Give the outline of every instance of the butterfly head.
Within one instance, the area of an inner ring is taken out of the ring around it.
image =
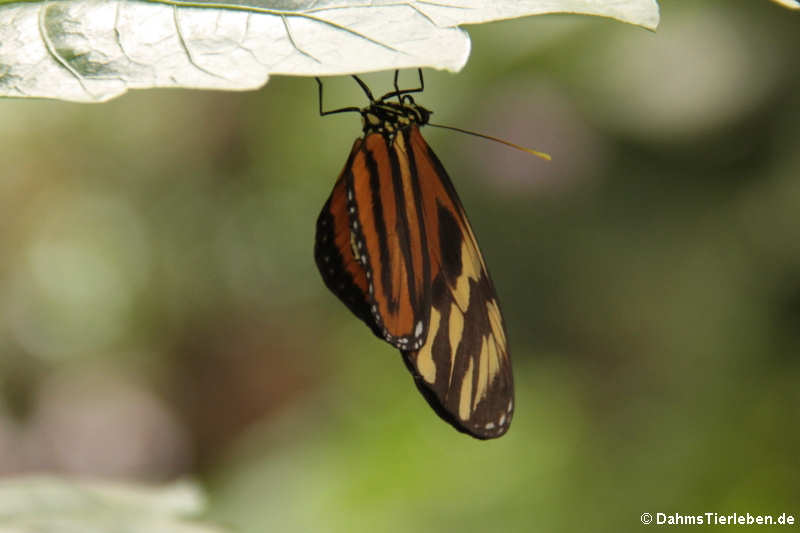
[[[373,102],[367,107],[361,110],[364,134],[379,133],[391,138],[399,131],[413,124],[421,126],[429,122],[431,111],[415,103],[412,97],[404,94],[398,101],[388,100],[386,96]]]

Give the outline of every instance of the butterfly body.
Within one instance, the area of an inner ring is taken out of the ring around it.
[[[318,219],[315,258],[325,284],[379,337],[400,350],[418,388],[437,413],[457,429],[480,439],[499,437],[507,431],[513,412],[513,381],[504,325],[495,290],[462,205],[443,166],[423,138],[418,128],[427,123],[431,113],[406,96],[390,101],[387,95],[360,110],[364,123],[364,136],[356,139],[346,163]]]

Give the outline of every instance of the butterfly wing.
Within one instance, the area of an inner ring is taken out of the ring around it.
[[[421,346],[426,333],[430,305],[429,262],[423,222],[419,211],[405,201],[415,195],[408,187],[407,167],[397,157],[384,135],[372,134],[356,141],[346,164],[331,194],[318,219],[315,258],[326,285],[378,336],[400,349],[415,349]]]
[[[424,140],[416,126],[412,125],[395,138],[395,151],[406,154],[422,192],[422,202],[431,268],[431,310],[425,343],[419,349],[403,351],[407,366],[414,376],[417,386],[437,413],[457,429],[483,439],[501,436],[508,429],[514,410],[513,380],[504,324],[495,290],[471,227],[453,185],[439,160]]]
[[[446,172],[421,135],[415,124],[400,131],[391,141],[376,132],[356,141],[344,168],[318,219],[315,258],[326,285],[377,335],[400,349],[420,391],[439,415],[457,429],[484,440],[505,434],[513,413],[513,383],[504,326],[495,291],[465,212]]]
[[[370,327],[376,335],[381,336],[372,314],[368,296],[369,285],[364,268],[354,255],[353,248],[354,239],[351,232],[351,222],[348,213],[348,205],[346,185],[346,179],[355,158],[360,151],[363,140],[359,138],[355,141],[347,162],[318,218],[317,223],[314,254],[317,266],[327,287],[358,317]]]

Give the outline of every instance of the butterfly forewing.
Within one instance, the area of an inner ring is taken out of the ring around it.
[[[404,353],[419,386],[434,407],[434,399],[443,412],[439,413],[458,428],[480,438],[501,436],[507,429],[513,414],[513,381],[503,321],[496,294],[473,232],[450,179],[438,159],[421,136],[416,126],[411,126],[395,143],[407,144],[411,161],[423,189],[424,210],[432,268],[432,290],[431,315],[425,344],[418,350]]]

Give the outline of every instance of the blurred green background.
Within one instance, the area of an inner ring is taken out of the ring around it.
[[[200,479],[209,492],[210,518],[239,531],[623,531],[641,528],[640,513],[799,513],[800,243],[800,16],[767,1],[666,1],[657,34],[597,17],[545,16],[472,27],[473,57],[460,75],[426,71],[426,92],[416,100],[435,111],[435,121],[491,134],[553,154],[550,164],[491,142],[431,128],[424,132],[453,178],[474,226],[502,301],[515,365],[517,412],[509,434],[497,441],[479,442],[456,432],[437,417],[415,389],[398,352],[376,338],[324,287],[312,258],[315,220],[361,127],[357,116],[318,117],[316,85],[311,79],[275,77],[259,92],[139,91],[102,105],[6,100],[0,109],[0,474],[40,471],[158,481],[189,475]],[[351,80],[327,80],[326,106],[362,105],[364,97]],[[376,94],[389,89],[391,74],[366,76]]]

